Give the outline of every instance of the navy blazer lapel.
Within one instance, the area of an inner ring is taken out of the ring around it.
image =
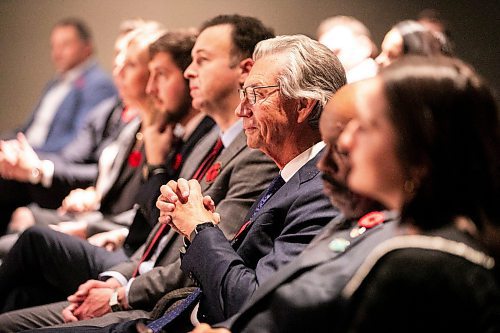
[[[320,158],[321,150],[315,157],[310,160],[292,176],[292,178],[287,182],[268,200],[264,206],[251,220],[254,221],[263,213],[267,212],[270,206],[271,208],[274,202],[280,200],[289,193],[293,193],[294,191],[298,191],[301,185],[313,179],[319,172],[316,166],[318,158]],[[258,203],[265,191],[257,198],[257,199],[253,206],[251,207],[250,212],[253,212],[254,207]],[[248,218],[249,220],[251,215],[249,215]]]

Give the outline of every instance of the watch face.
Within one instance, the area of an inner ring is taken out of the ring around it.
[[[116,289],[111,296],[109,302],[110,307],[113,312],[121,311],[123,309],[118,301],[118,292]]]

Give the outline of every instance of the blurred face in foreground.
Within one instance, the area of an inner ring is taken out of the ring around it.
[[[355,117],[346,127],[339,140],[339,149],[346,152],[349,157],[350,171],[347,179],[349,188],[358,193],[380,202],[390,209],[401,210],[404,200],[404,193],[405,173],[401,162],[396,153],[397,141],[396,131],[387,114],[387,104],[381,81],[375,78],[359,82],[353,106]]]

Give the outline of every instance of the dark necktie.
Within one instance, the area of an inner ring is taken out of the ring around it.
[[[261,198],[258,203],[255,207],[248,221],[244,223],[234,237],[231,243],[234,245],[240,237],[248,228],[252,224],[252,220],[270,198],[282,187],[285,183],[284,179],[279,175],[273,180],[263,196]]]
[[[202,292],[200,288],[197,288],[175,308],[169,311],[163,316],[147,325],[154,333],[158,332],[185,311],[200,298]],[[251,220],[271,197],[286,183],[280,175],[273,180],[263,196],[262,196],[254,210],[251,215],[250,221],[244,224],[240,230],[237,234],[234,239],[240,235],[247,227],[250,223]]]
[[[221,141],[220,136],[209,153],[205,158],[196,171],[193,178],[199,181],[204,177],[209,168],[213,163],[222,150],[223,148],[222,139]],[[160,239],[167,233],[169,229],[168,225],[164,224],[157,230],[155,235],[141,258],[133,274],[133,278],[137,276],[139,272],[139,268],[142,263],[150,258],[153,251],[157,246]]]
[[[210,167],[214,162],[218,155],[219,155],[223,148],[223,144],[221,138],[219,137],[213,147],[209,154],[207,155],[194,174],[192,178],[201,181]]]

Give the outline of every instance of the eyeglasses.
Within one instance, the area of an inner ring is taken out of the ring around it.
[[[250,104],[252,105],[256,104],[257,100],[257,95],[256,90],[266,88],[279,88],[279,85],[269,85],[267,86],[257,86],[253,87],[251,86],[239,89],[238,90],[240,98],[241,103],[242,102],[247,98]],[[260,98],[264,98],[266,96],[260,96]]]

